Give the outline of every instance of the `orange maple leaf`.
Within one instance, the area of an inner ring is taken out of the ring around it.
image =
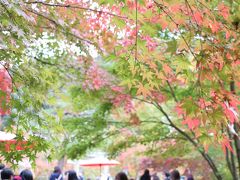
[[[220,23],[216,21],[212,21],[214,22],[209,22],[209,26],[212,32],[215,33],[220,29]]]
[[[144,84],[139,83],[137,93],[137,95],[143,95],[145,97],[152,95],[151,94],[149,90],[148,88],[147,90],[147,88],[142,85]]]

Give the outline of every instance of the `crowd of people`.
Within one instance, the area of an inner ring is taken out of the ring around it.
[[[1,163],[0,167],[1,177],[0,175],[1,179],[2,180],[33,180],[33,175],[31,171],[27,169],[26,169],[22,171],[21,172],[19,175],[14,175],[13,171],[9,168],[6,168],[4,164],[3,166]]]
[[[50,175],[49,180],[63,180],[63,174],[62,173],[60,168],[57,165],[54,169],[53,173]],[[66,171],[64,174],[65,174],[65,178],[64,179],[67,180],[84,180],[79,176],[78,178],[76,171],[72,170],[68,170],[70,171]]]
[[[33,173],[28,169],[23,170],[19,175],[14,174],[12,170],[10,168],[6,168],[4,165],[0,165],[0,170],[1,176],[0,180],[33,180]],[[60,168],[57,165],[54,169],[53,173],[50,175],[49,180],[64,180],[62,179],[69,180],[84,180],[79,177],[78,177],[76,172],[73,170],[66,171],[64,174],[66,175],[64,177],[63,175]]]
[[[28,169],[23,170],[19,175],[14,174],[12,170],[10,168],[6,168],[4,165],[0,165],[1,180],[33,180],[33,173]],[[76,171],[72,170],[66,171],[63,175],[61,169],[57,166],[56,166],[53,171],[49,178],[49,180],[84,180],[84,178],[80,176],[77,176],[77,175]],[[165,176],[163,180],[181,180],[181,178],[180,174],[178,170],[173,170],[171,173],[167,172],[165,172]],[[151,175],[149,170],[147,168],[144,172],[144,173],[140,178],[140,180],[160,180],[160,179],[155,172]],[[124,172],[120,172],[115,176],[115,180],[135,180],[132,178],[128,178],[128,177]],[[186,180],[194,180],[193,176],[190,173],[187,178],[184,179]]]
[[[173,170],[171,173],[167,172],[165,172],[165,176],[163,180],[181,180],[181,178],[180,174],[178,170]],[[140,180],[160,180],[160,178],[156,175],[158,174],[154,173],[151,175],[150,176],[150,172],[147,168],[144,172],[144,173],[140,178]],[[135,180],[131,178],[129,179],[125,173],[124,172],[120,172],[116,175],[115,180],[116,180]],[[194,180],[193,176],[194,175],[190,174],[183,180]]]

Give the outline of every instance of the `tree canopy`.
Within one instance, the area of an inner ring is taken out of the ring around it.
[[[117,149],[109,149],[115,154],[123,148],[129,147],[137,143],[156,143],[166,138],[175,139],[182,138],[193,146],[207,162],[218,180],[223,178],[212,158],[208,153],[208,146],[222,147],[226,162],[233,179],[237,179],[240,172],[240,142],[238,134],[240,126],[238,117],[240,77],[239,64],[239,39],[240,5],[238,1],[230,0],[223,1],[187,0],[176,1],[138,0],[122,0],[116,1],[110,0],[88,1],[67,0],[61,1],[11,1],[5,0],[0,3],[1,14],[0,37],[1,77],[6,80],[1,82],[1,115],[4,116],[2,125],[4,129],[16,133],[19,141],[25,136],[32,147],[22,151],[0,152],[5,160],[14,163],[26,155],[34,159],[37,153],[43,151],[49,154],[61,143],[65,144],[62,154],[74,158],[78,157],[89,148],[101,145],[101,141],[116,145]]]

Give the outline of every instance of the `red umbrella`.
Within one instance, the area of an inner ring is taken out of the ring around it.
[[[101,167],[104,166],[113,166],[121,164],[118,161],[114,160],[110,160],[106,158],[92,158],[94,159],[84,160],[80,160],[80,161],[79,165],[82,166],[96,167],[100,167],[100,176],[101,174]]]

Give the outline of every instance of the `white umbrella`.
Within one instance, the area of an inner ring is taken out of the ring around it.
[[[113,166],[121,164],[118,161],[114,160],[110,160],[106,158],[94,158],[92,159],[84,160],[80,160],[79,163],[80,166],[98,167],[100,167],[100,176],[101,174],[101,167],[104,166]]]
[[[119,165],[120,163],[118,161],[114,160],[110,160],[106,158],[95,158],[91,159],[85,160],[80,160],[79,163],[80,166],[108,166]]]

